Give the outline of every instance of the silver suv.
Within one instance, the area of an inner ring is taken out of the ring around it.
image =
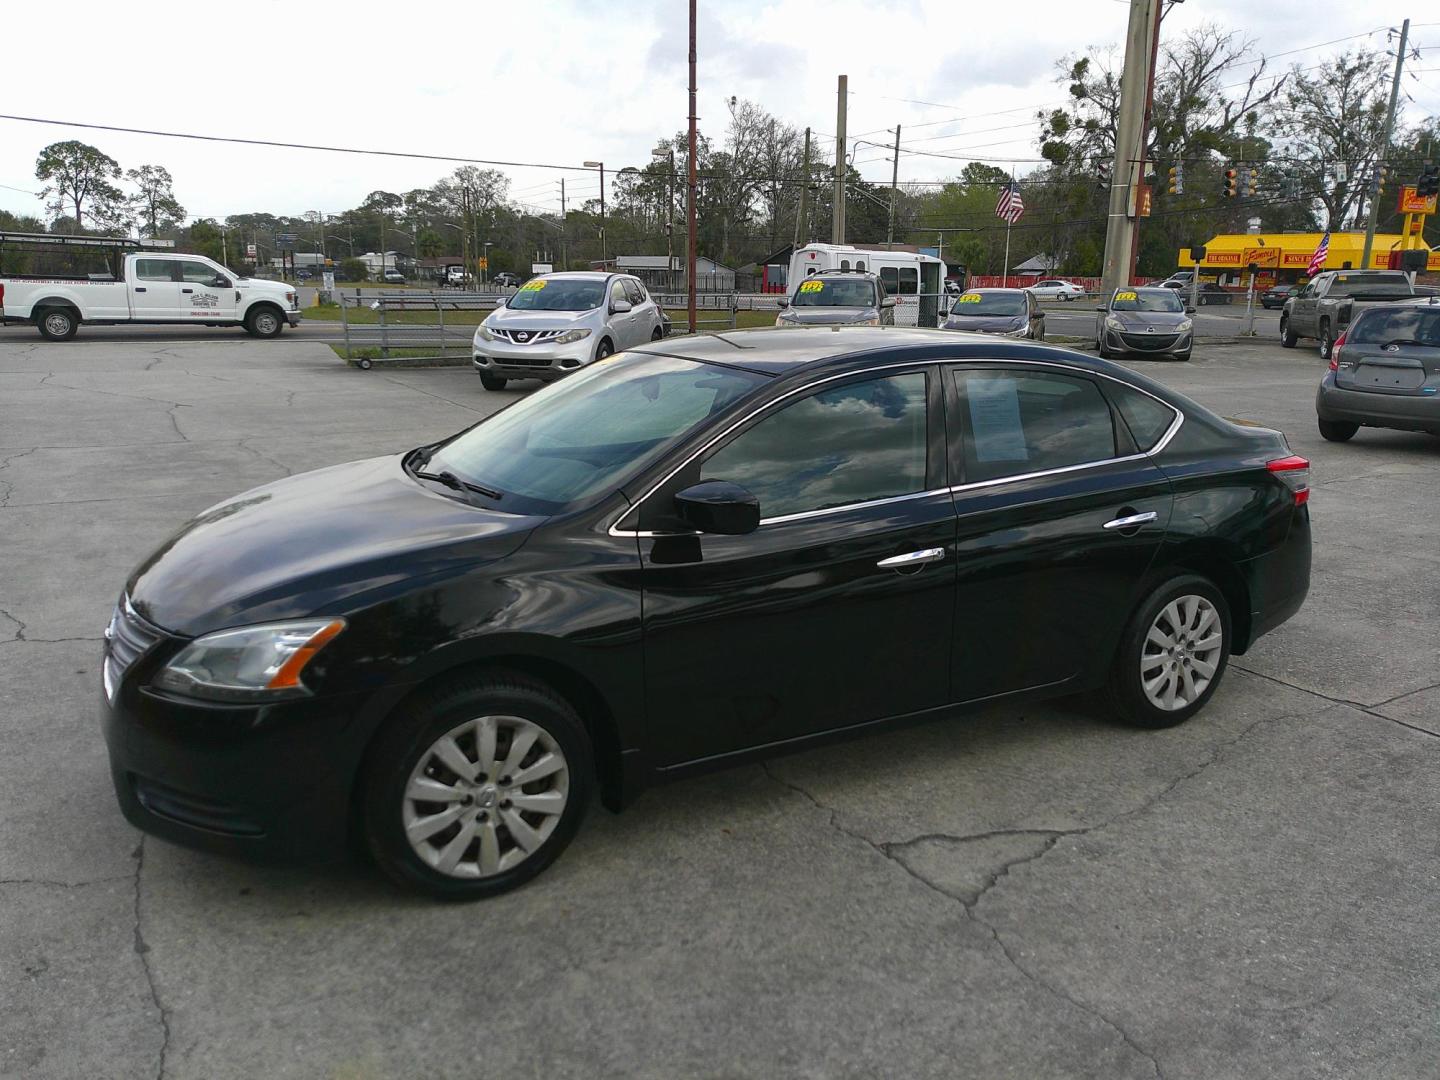
[[[887,296],[879,277],[871,272],[830,270],[808,276],[799,282],[790,296],[779,301],[782,310],[776,321],[776,326],[817,325],[893,325],[895,298]]]
[[[473,364],[487,390],[502,390],[509,380],[524,378],[551,382],[599,358],[665,336],[663,313],[640,281],[628,275],[600,272],[562,272],[539,276],[526,282],[478,326],[473,341]]]

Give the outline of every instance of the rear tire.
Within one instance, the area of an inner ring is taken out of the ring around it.
[[[57,307],[44,309],[35,316],[37,328],[42,337],[51,341],[64,341],[73,338],[78,331],[79,321],[78,315],[71,309]]]
[[[1320,433],[1325,440],[1335,442],[1345,442],[1352,438],[1358,431],[1360,425],[1356,423],[1335,421],[1329,421],[1322,418],[1317,418],[1317,424]]]
[[[486,390],[493,391],[500,391],[505,389],[508,381],[506,378],[486,373],[481,373],[480,378],[482,385]]]
[[[1290,328],[1288,317],[1282,314],[1279,327],[1281,336],[1281,345],[1285,348],[1294,348],[1298,341],[1298,335],[1292,332]]]
[[[489,671],[459,679],[404,707],[378,736],[367,757],[362,790],[364,833],[369,848],[381,870],[399,885],[445,900],[477,900],[515,889],[547,868],[574,837],[592,795],[594,768],[589,735],[571,705],[544,684],[520,675]],[[412,842],[417,821],[444,812],[454,814],[446,827]],[[507,760],[509,751],[521,736],[534,738],[515,763]],[[507,768],[538,772],[536,780],[513,784]],[[438,792],[436,800],[415,798],[416,787]],[[489,770],[480,732],[489,730]],[[468,779],[451,769],[451,764],[474,771]]]
[[[252,336],[264,339],[274,338],[280,335],[284,326],[284,320],[278,311],[267,305],[252,309],[246,316],[243,324],[246,331]]]
[[[1223,594],[1207,577],[1183,572],[1159,584],[1137,608],[1120,640],[1107,686],[1109,701],[1121,719],[1134,726],[1158,730],[1183,723],[1205,706],[1220,684],[1228,664],[1231,638],[1230,610]]]

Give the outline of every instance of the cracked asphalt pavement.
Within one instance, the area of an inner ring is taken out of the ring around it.
[[[95,716],[101,631],[127,572],[186,518],[228,495],[288,473],[409,447],[468,424],[513,396],[485,393],[466,369],[354,372],[315,342],[130,337],[48,344],[16,328],[0,334],[0,1077],[610,1077],[1287,1078],[1433,1077],[1440,1057],[1436,758],[1440,725],[1440,505],[1423,494],[1440,461],[1440,439],[1367,431],[1345,446],[1320,442],[1311,405],[1322,362],[1268,342],[1199,348],[1193,361],[1143,368],[1227,415],[1281,428],[1314,465],[1315,568],[1310,600],[1298,616],[1236,661],[1210,708],[1186,726],[1156,733],[1115,726],[1095,702],[1070,700],[898,731],[654,790],[619,817],[596,808],[565,857],[527,888],[481,905],[440,905],[399,893],[361,863],[266,868],[179,849],[131,830],[116,809]]]

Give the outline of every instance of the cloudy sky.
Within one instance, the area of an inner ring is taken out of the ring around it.
[[[31,117],[137,128],[551,165],[508,168],[512,198],[536,209],[558,208],[558,179],[565,175],[571,203],[599,192],[595,173],[555,168],[603,160],[608,174],[625,165],[644,165],[655,139],[684,128],[686,113],[686,1],[633,0],[621,6],[589,0],[305,4],[279,0],[246,0],[240,7],[198,0],[131,5],[74,0],[66,5],[64,49],[14,48],[14,42],[45,42],[54,32],[54,8],[34,4],[6,6],[6,92],[0,111]],[[815,129],[817,150],[833,157],[837,73],[850,76],[850,138],[886,139],[883,129],[900,122],[905,145],[949,158],[902,154],[901,180],[943,180],[973,157],[1028,170],[1035,156],[1033,110],[1064,102],[1053,61],[1088,46],[1120,43],[1129,9],[1126,0],[1031,0],[1023,4],[865,0],[699,0],[699,107],[702,130],[721,136],[730,95],[755,100],[787,122]],[[156,163],[169,168],[190,216],[344,210],[378,187],[399,192],[431,183],[457,164],[293,149],[250,147],[0,120],[0,209],[40,214],[33,163],[49,142],[74,138],[95,144],[127,168]],[[1412,39],[1423,52],[1405,83],[1407,120],[1440,112],[1440,13],[1429,0],[1314,0],[1302,5],[1233,0],[1187,0],[1165,18],[1166,37],[1208,20],[1253,37],[1276,71],[1294,63],[1313,68],[1338,49],[1364,44],[1386,48],[1384,27],[1413,16]],[[854,156],[865,176],[889,182],[885,151],[861,144]]]

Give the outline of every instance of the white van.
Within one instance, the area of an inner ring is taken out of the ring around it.
[[[855,270],[868,271],[879,276],[888,296],[894,297],[896,302],[894,317],[896,326],[939,327],[944,263],[936,257],[903,251],[867,250],[848,245],[808,244],[794,251],[791,259],[788,278],[791,300],[805,278],[825,270]]]

